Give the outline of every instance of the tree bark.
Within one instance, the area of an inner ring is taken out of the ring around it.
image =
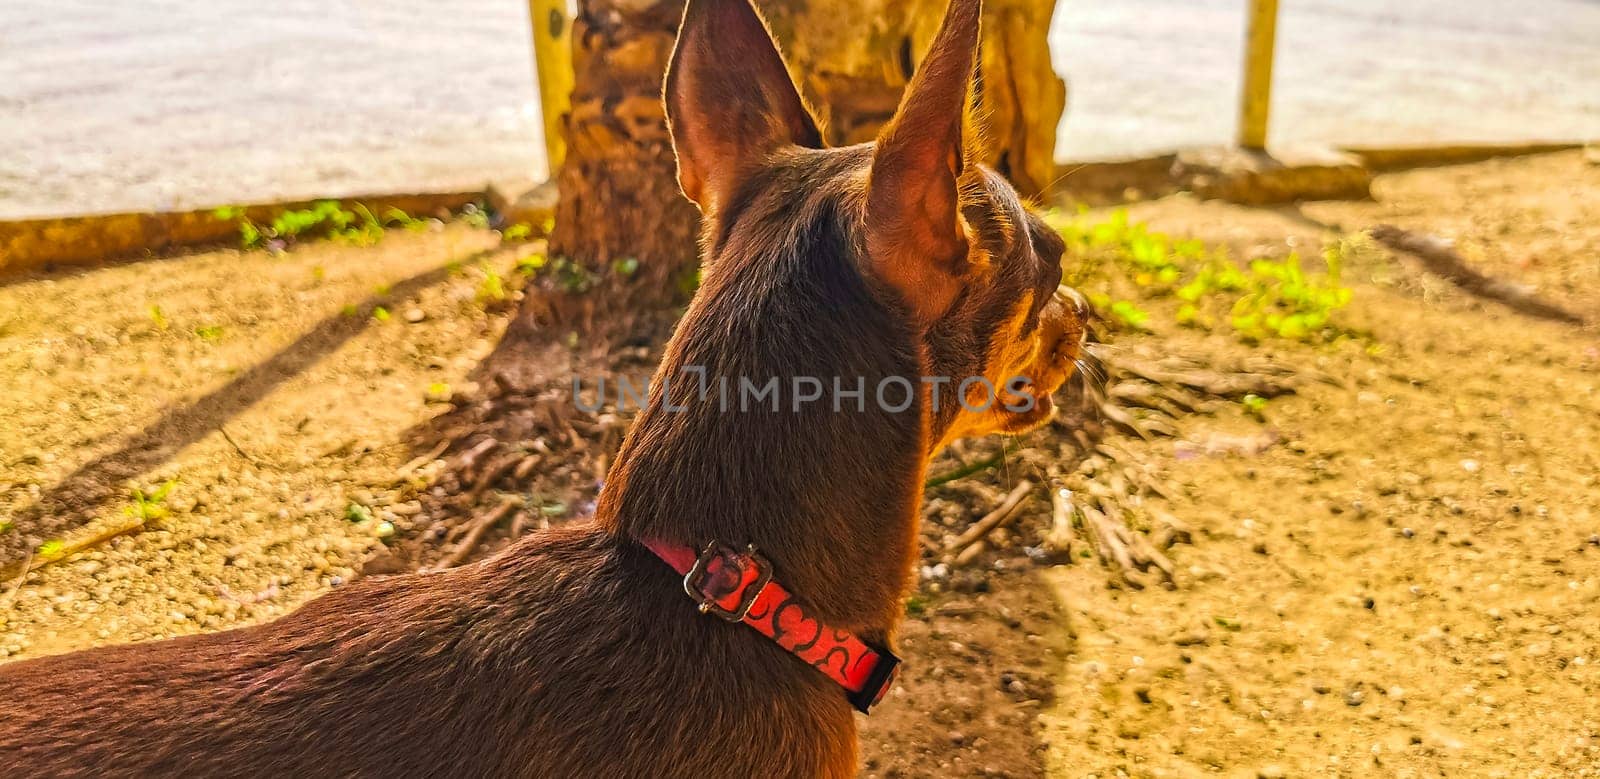
[[[552,257],[565,257],[602,276],[611,274],[619,261],[637,266],[633,286],[661,290],[667,304],[696,260],[698,210],[681,195],[675,176],[675,164],[661,99],[662,81],[682,11],[683,0],[580,0],[573,30],[575,85],[565,126],[568,148],[566,162],[558,174],[559,200],[549,249]]]
[[[824,126],[825,141],[837,145],[870,141],[894,114],[902,92],[938,29],[949,0],[757,0],[782,48],[793,75]],[[978,98],[983,161],[1005,174],[1026,196],[1040,193],[1053,181],[1056,131],[1065,106],[1066,86],[1053,69],[1047,40],[1056,0],[988,0],[985,6]]]
[[[618,261],[637,260],[628,306],[668,306],[682,302],[697,255],[698,211],[679,193],[660,94],[683,4],[682,0],[580,0],[573,28],[575,87],[566,121],[567,159],[558,176],[560,196],[549,253],[578,263],[608,281]],[[817,114],[829,144],[840,145],[871,140],[893,115],[903,89],[941,22],[947,0],[758,0],[802,92]],[[1040,193],[1053,180],[1056,127],[1065,104],[1065,85],[1052,69],[1046,37],[1056,0],[990,0],[986,8],[979,96],[984,160],[1009,177],[1025,195]]]

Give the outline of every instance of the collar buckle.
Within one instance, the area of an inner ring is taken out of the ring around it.
[[[748,545],[742,554],[712,541],[701,552],[693,565],[683,579],[684,590],[699,606],[699,611],[735,623],[744,621],[758,598],[773,576],[770,563],[758,553],[754,545]],[[727,585],[731,581],[733,586],[708,589],[708,585]]]

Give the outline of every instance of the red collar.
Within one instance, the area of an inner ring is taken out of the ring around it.
[[[874,647],[847,631],[830,628],[811,616],[797,598],[772,578],[771,565],[751,546],[739,553],[713,541],[698,553],[693,548],[648,538],[641,543],[683,576],[683,587],[688,596],[699,604],[699,610],[731,622],[744,622],[835,681],[847,691],[850,703],[864,714],[881,699],[894,680],[900,660],[887,650]]]

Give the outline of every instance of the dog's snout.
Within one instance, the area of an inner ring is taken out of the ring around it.
[[[1060,285],[1055,291],[1054,298],[1058,304],[1070,311],[1079,323],[1086,323],[1090,314],[1090,307],[1083,295],[1074,289],[1065,285]]]

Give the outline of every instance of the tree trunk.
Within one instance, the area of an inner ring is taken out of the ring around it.
[[[675,175],[675,164],[661,99],[662,82],[683,7],[681,0],[580,0],[573,30],[575,85],[565,125],[568,149],[565,164],[558,174],[559,201],[549,249],[552,257],[567,258],[604,277],[615,276],[621,267],[634,287],[661,292],[660,304],[670,304],[684,287],[684,274],[693,268],[697,253],[697,209],[680,194]]]
[[[931,42],[945,11],[947,0],[756,0],[776,35],[801,91],[819,115],[827,142],[837,145],[870,141],[893,115],[902,91]],[[1040,194],[1054,179],[1054,151],[1057,127],[1065,106],[1065,83],[1053,72],[1047,40],[1056,0],[988,0],[985,6],[979,91],[981,127],[985,142],[983,160],[1009,177],[1024,195]]]
[[[677,303],[696,254],[697,211],[679,192],[660,97],[662,80],[682,10],[682,0],[581,0],[573,31],[575,83],[571,112],[565,122],[569,153],[558,178],[560,196],[550,248],[551,256],[569,258],[604,276],[618,260],[638,260],[637,286],[657,292],[661,304]],[[804,94],[818,114],[829,143],[839,145],[871,140],[894,112],[903,89],[941,20],[948,0],[758,0]],[[1065,87],[1052,70],[1046,36],[1056,0],[990,0],[986,10],[980,98],[987,162],[1010,177],[1026,195],[1041,192],[1053,179],[1056,127],[1064,107]]]

